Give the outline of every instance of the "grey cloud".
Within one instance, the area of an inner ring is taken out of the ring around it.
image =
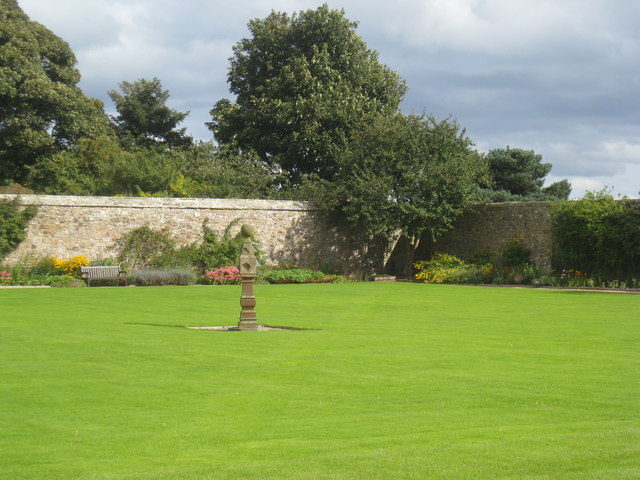
[[[569,176],[582,185],[619,183],[622,193],[637,194],[640,173],[635,156],[640,120],[640,31],[636,28],[640,12],[640,2],[626,0],[613,3],[603,0],[553,2],[498,0],[410,0],[384,1],[345,0],[333,8],[344,8],[349,19],[360,21],[358,31],[370,46],[380,52],[380,59],[406,79],[410,88],[402,107],[404,111],[419,113],[426,109],[440,117],[454,115],[483,150],[509,145],[534,149],[554,164],[553,177]],[[136,0],[112,2],[97,0],[20,0],[27,13],[70,42],[77,55],[86,93],[111,104],[105,92],[121,81],[157,75],[172,94],[171,105],[192,112],[185,123],[193,136],[205,139],[212,138],[203,123],[209,120],[208,110],[220,98],[229,97],[225,78],[232,45],[247,34],[246,23],[252,18],[265,16],[272,9],[291,12],[316,6],[315,2],[296,0],[250,0],[239,2],[200,0]]]

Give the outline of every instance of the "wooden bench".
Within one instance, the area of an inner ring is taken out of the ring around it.
[[[86,280],[88,287],[93,280],[117,280],[120,282],[124,280],[126,286],[128,283],[128,279],[125,271],[121,270],[121,266],[81,266],[81,277]]]

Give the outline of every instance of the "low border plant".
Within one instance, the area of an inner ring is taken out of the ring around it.
[[[234,266],[225,266],[225,267],[210,269],[206,270],[201,278],[202,283],[213,285],[228,285],[239,284],[242,279],[238,267]]]
[[[162,270],[158,269],[147,269],[134,272],[129,275],[129,282],[137,286],[157,286],[180,285],[191,285],[195,284],[197,280],[197,276],[192,270],[179,268]]]
[[[342,283],[346,282],[346,278],[341,275],[333,275],[327,274],[321,271],[304,268],[269,268],[261,270],[260,279],[272,284],[291,284],[314,283]]]

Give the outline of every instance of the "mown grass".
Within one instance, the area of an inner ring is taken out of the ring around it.
[[[640,296],[633,295],[406,284],[307,285],[257,286],[259,320],[266,324],[302,327],[310,330],[228,333],[182,329],[175,325],[220,325],[237,323],[239,287],[191,287],[0,290],[0,478],[13,480],[126,479],[550,479],[640,479]]]

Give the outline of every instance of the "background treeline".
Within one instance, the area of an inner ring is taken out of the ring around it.
[[[406,136],[406,122],[422,118],[424,126],[438,126],[428,117],[403,116],[398,109],[408,87],[396,72],[379,62],[377,52],[368,49],[364,40],[355,33],[356,24],[345,18],[344,13],[325,6],[291,15],[275,12],[263,19],[253,19],[249,24],[251,36],[236,43],[228,74],[229,87],[236,100],[219,99],[211,110],[212,120],[208,124],[217,142],[195,142],[180,125],[190,112],[179,112],[166,105],[169,95],[158,78],[121,82],[116,90],[108,92],[118,114],[107,117],[100,101],[85,96],[77,85],[80,79],[74,54],[66,42],[24,14],[15,0],[2,0],[0,10],[0,185],[17,184],[37,192],[56,194],[103,195],[148,195],[226,197],[274,197],[310,195],[308,190],[298,191],[304,184],[316,179],[337,182],[351,158],[353,145],[365,154],[390,145],[380,145],[370,134],[371,123],[396,129],[393,133]],[[479,156],[484,171],[472,176],[476,201],[498,201],[566,198],[571,188],[566,181],[545,189],[541,187],[551,167],[532,151],[506,148],[481,155],[474,151],[472,141],[465,139],[469,155]],[[429,132],[429,128],[414,128],[411,133],[417,142]],[[448,140],[432,134],[429,143],[441,139],[440,152]],[[465,131],[454,122],[447,121],[461,136]],[[461,167],[453,162],[449,169]]]
[[[424,233],[439,236],[471,203],[493,201],[559,200],[568,198],[571,188],[566,180],[542,187],[552,166],[533,151],[507,147],[482,154],[455,119],[437,119],[430,115],[406,115],[399,108],[408,87],[399,74],[383,64],[356,32],[357,24],[326,5],[291,15],[279,12],[248,22],[249,34],[234,46],[227,77],[232,98],[215,101],[208,126],[216,143],[194,141],[180,125],[189,114],[167,107],[169,93],[158,78],[122,82],[109,93],[117,114],[107,116],[100,101],[85,96],[78,86],[80,76],[74,55],[68,44],[39,23],[30,20],[15,0],[0,1],[0,184],[8,191],[31,191],[53,194],[100,195],[143,195],[193,197],[284,198],[314,200],[331,224],[353,238],[364,258],[379,257],[399,231],[416,250]]]

